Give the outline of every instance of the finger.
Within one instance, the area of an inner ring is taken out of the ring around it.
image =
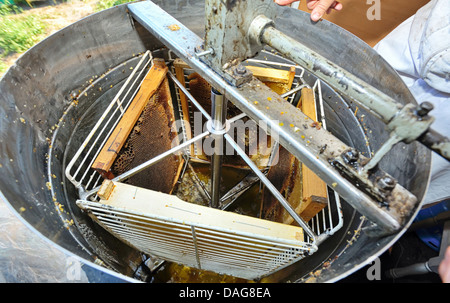
[[[444,257],[444,258],[438,268],[438,272],[442,280],[442,282],[446,283],[450,283],[450,247],[448,247],[445,252]]]
[[[335,2],[332,6],[333,9],[337,11],[338,11],[342,10],[343,6],[342,3],[341,3],[337,1],[335,1]]]
[[[314,3],[311,3],[313,7],[311,14],[311,18],[313,21],[317,21],[321,19],[326,12],[331,8],[337,9],[336,8],[337,6],[339,10],[342,9],[342,4],[334,0],[319,0],[321,1],[316,1],[314,6]]]
[[[319,0],[307,0],[307,4],[306,5],[309,10],[313,10],[315,7],[319,2]]]
[[[275,0],[275,4],[276,3],[279,5],[288,5],[294,2],[299,1],[297,0]]]
[[[309,10],[313,10],[321,0],[308,0],[306,5]],[[330,7],[332,9],[338,10],[338,11],[342,9],[343,7],[342,3],[339,2],[334,0]]]

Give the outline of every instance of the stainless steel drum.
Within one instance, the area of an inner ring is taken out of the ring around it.
[[[32,232],[51,241],[53,245],[80,257],[88,264],[101,260],[104,266],[126,276],[138,279],[134,274],[142,262],[142,253],[120,241],[104,230],[75,205],[79,193],[66,178],[64,172],[68,162],[105,107],[131,72],[130,67],[134,66],[144,51],[162,49],[163,54],[168,55],[161,42],[153,36],[129,15],[125,4],[89,16],[57,32],[32,48],[19,58],[0,81],[0,188],[4,199],[26,223]],[[368,237],[361,229],[368,224],[367,220],[342,200],[343,226],[321,244],[317,252],[268,277],[268,281],[285,282],[331,282],[338,281],[368,264],[392,245],[403,233],[419,209],[420,203],[416,206],[403,229],[392,235],[380,237]],[[290,35],[326,58],[333,58],[335,62],[401,103],[416,103],[413,97],[394,70],[366,44],[346,31],[326,21],[312,24],[307,13],[299,11],[294,14],[287,10],[277,19],[282,29],[289,31]],[[362,151],[368,156],[380,147],[388,137],[384,124],[340,95],[324,83],[321,90],[328,130],[345,143]],[[379,164],[421,201],[427,188],[430,169],[430,151],[415,142],[410,144],[397,144]],[[204,1],[165,0],[155,2],[198,35],[203,36]],[[312,86],[318,79],[306,72],[303,79]],[[302,19],[302,28],[294,26]]]

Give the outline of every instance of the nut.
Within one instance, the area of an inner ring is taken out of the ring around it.
[[[245,74],[247,70],[246,70],[245,66],[241,65],[243,64],[238,64],[235,69],[234,72],[239,75],[243,75]]]
[[[391,190],[395,187],[396,183],[396,181],[392,178],[390,176],[386,176],[378,179],[377,183],[380,188],[380,189],[385,190]]]
[[[348,163],[351,164],[355,163],[359,158],[359,153],[355,148],[354,150],[353,148],[346,151],[342,154],[343,159]]]

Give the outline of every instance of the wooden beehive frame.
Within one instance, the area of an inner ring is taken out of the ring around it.
[[[154,64],[147,74],[137,94],[130,105],[111,135],[109,137],[105,144],[96,158],[92,167],[92,168],[96,170],[105,178],[110,179],[114,176],[111,175],[111,168],[118,154],[122,148],[130,134],[139,117],[142,113],[150,98],[158,89],[166,76],[168,69],[163,60],[153,59]]]
[[[280,95],[289,91],[292,87],[296,73],[296,69],[293,65],[287,70],[254,66],[248,65],[247,68],[252,72],[254,76],[260,80]],[[193,128],[191,124],[190,118],[192,110],[189,104],[189,100],[180,88],[178,90],[181,108],[181,112],[184,122],[187,141],[192,138],[192,130]],[[190,67],[182,60],[177,58],[172,62],[177,80],[185,87],[187,87],[185,78],[186,72]],[[204,155],[201,142],[196,142],[196,146],[191,145],[190,150],[191,160],[206,160],[207,157]],[[263,166],[266,161],[261,161],[261,165],[257,166]],[[235,167],[240,167],[239,165],[235,165]],[[225,166],[230,164],[224,163]]]
[[[77,204],[84,209],[107,230],[126,243],[141,251],[165,260],[184,264],[188,266],[247,279],[257,279],[270,274],[300,260],[309,252],[314,252],[317,247],[304,242],[303,228],[283,224],[185,202],[174,196],[121,183],[105,180],[98,193],[100,202],[78,200]]]

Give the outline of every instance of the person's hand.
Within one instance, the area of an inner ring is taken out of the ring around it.
[[[317,21],[321,19],[325,13],[330,13],[333,9],[338,11],[342,10],[343,6],[342,3],[339,2],[335,0],[307,0],[307,9],[312,10],[311,15],[311,20],[313,21]],[[280,5],[287,5],[299,0],[275,0],[276,3]]]
[[[439,266],[438,271],[443,283],[450,283],[450,246],[446,249],[445,253],[444,258],[441,262]]]

